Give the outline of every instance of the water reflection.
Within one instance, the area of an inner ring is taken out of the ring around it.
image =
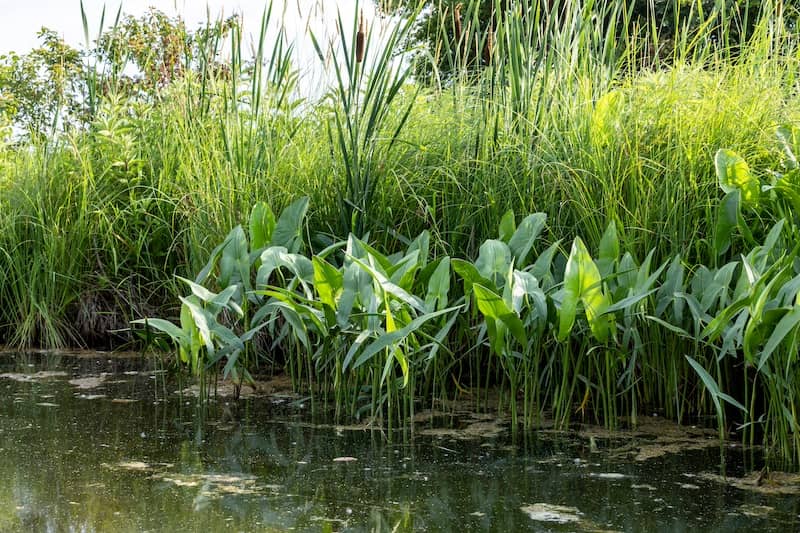
[[[286,402],[252,399],[237,405],[220,400],[201,410],[192,398],[164,392],[156,374],[139,360],[60,357],[4,358],[2,364],[0,414],[0,530],[5,531],[336,531],[467,531],[608,530],[645,531],[732,530],[749,527],[783,530],[799,529],[797,497],[764,495],[735,489],[695,475],[714,470],[720,461],[719,449],[702,450],[640,462],[628,462],[588,451],[584,443],[561,439],[529,439],[512,447],[504,436],[467,441],[420,435],[389,444],[381,432],[312,423],[306,410]],[[95,386],[82,388],[76,377],[97,377]]]

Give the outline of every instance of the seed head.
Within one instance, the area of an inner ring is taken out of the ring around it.
[[[364,56],[365,32],[365,26],[363,14],[363,9],[360,14],[359,24],[357,33],[356,38],[356,63],[362,63]]]

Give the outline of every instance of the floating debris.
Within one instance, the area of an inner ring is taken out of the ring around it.
[[[353,462],[358,460],[357,458],[348,456],[344,456],[340,457],[333,458],[333,462]]]
[[[80,399],[91,400],[106,398],[106,395],[102,394],[80,394],[75,396]]]
[[[658,490],[654,486],[647,484],[632,484],[630,488],[642,490],[654,491]]]
[[[546,522],[562,524],[575,523],[581,521],[582,514],[577,508],[545,503],[538,503],[521,507],[521,510],[529,516],[533,520],[541,522]]]
[[[427,428],[419,431],[420,434],[429,436],[440,437],[445,437],[463,440],[471,440],[483,438],[495,438],[501,435],[505,430],[500,420],[486,421],[481,420],[473,422],[462,428]]]
[[[595,426],[584,426],[578,433],[580,437],[588,439],[591,451],[593,439],[596,446],[599,438],[604,441],[603,450],[608,451],[610,457],[628,457],[633,456],[635,461],[644,461],[670,454],[680,454],[690,450],[699,450],[719,446],[719,441],[713,429],[682,426],[669,420],[658,417],[638,417],[636,421],[623,419],[620,421],[628,424],[631,429],[610,430]]]
[[[259,485],[255,476],[247,474],[192,474],[170,473],[157,473],[153,478],[181,487],[203,487],[198,497],[202,499],[212,499],[230,495],[261,494],[265,492],[279,492],[283,486],[275,485]]]
[[[123,470],[143,472],[153,472],[173,467],[173,463],[147,463],[140,461],[123,461],[114,464],[104,463],[100,463],[103,467],[114,470]]]
[[[768,495],[795,495],[800,494],[800,474],[796,473],[755,471],[745,477],[727,477],[716,474],[708,473],[701,473],[698,477],[707,480],[731,486],[740,489]]]
[[[310,519],[313,522],[330,522],[339,524],[343,526],[347,526],[347,521],[342,519],[336,518],[313,515]]]
[[[761,505],[749,504],[744,504],[739,507],[739,511],[746,516],[751,517],[764,517],[768,515],[775,510],[773,507]]]
[[[29,374],[21,373],[6,373],[0,374],[0,378],[5,378],[20,382],[36,382],[49,379],[67,377],[68,373],[61,371],[40,371],[38,372]]]
[[[106,378],[105,374],[100,376],[91,376],[79,378],[75,378],[68,381],[69,384],[83,390],[89,389],[93,389],[101,386],[106,382]]]
[[[293,399],[300,398],[293,392],[291,380],[285,376],[278,376],[266,381],[254,381],[250,383],[243,383],[239,388],[239,398],[253,398],[269,396],[277,396],[282,398]],[[236,396],[237,389],[237,385],[229,380],[225,380],[208,386],[207,391],[210,397],[215,397],[231,398]],[[196,384],[182,390],[174,392],[181,395],[199,397],[200,393],[200,387]]]
[[[55,403],[49,402],[40,402],[35,404],[38,406],[47,407],[58,407],[59,405]]]
[[[144,471],[152,469],[149,464],[139,461],[130,461],[128,462],[120,462],[115,465],[117,468],[129,470],[133,470]]]
[[[136,399],[124,398],[114,398],[110,401],[113,403],[124,404],[134,403],[140,401]]]
[[[630,476],[624,474],[612,472],[606,473],[591,473],[590,476],[602,479],[613,480],[617,480],[629,478]]]

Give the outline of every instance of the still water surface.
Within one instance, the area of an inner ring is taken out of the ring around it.
[[[514,444],[505,433],[472,439],[397,433],[390,444],[382,432],[317,423],[304,401],[285,397],[242,400],[238,405],[220,399],[201,412],[192,398],[175,394],[176,386],[168,384],[165,398],[161,381],[139,358],[120,359],[36,355],[0,357],[0,531],[393,531],[733,531],[756,528],[765,531],[800,531],[800,497],[757,494],[698,477],[702,472],[720,473],[721,449],[713,447],[638,462],[613,459],[601,451],[592,453],[586,441],[545,436]],[[726,450],[728,474],[743,474],[735,450]]]

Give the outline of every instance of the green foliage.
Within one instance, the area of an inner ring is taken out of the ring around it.
[[[549,39],[547,34],[554,24],[569,29],[570,22],[567,14],[577,3],[561,0],[526,0],[515,2],[504,0],[427,0],[424,12],[411,39],[424,47],[424,53],[418,53],[417,74],[422,81],[436,82],[470,74],[492,65],[496,60],[497,45],[503,46],[502,28],[517,19],[527,30],[505,37],[516,47],[547,46]],[[628,50],[632,59],[652,64],[670,60],[685,51],[684,47],[689,41],[707,48],[737,50],[753,36],[765,6],[759,0],[704,0],[697,2],[683,2],[675,0],[633,0],[625,2],[584,2],[587,20],[606,24],[611,31],[607,38],[622,41],[633,38],[644,43],[641,48]],[[415,0],[375,1],[384,11],[408,14],[417,4]],[[610,103],[607,99],[599,103],[601,108]],[[794,19],[791,13],[786,23]]]
[[[409,26],[395,27],[394,47],[364,35],[364,63],[358,64],[359,31],[344,36],[345,20],[357,13],[341,13],[336,57],[341,78],[320,101],[303,101],[285,34],[268,43],[265,30],[273,11],[265,11],[253,61],[246,60],[241,27],[220,21],[192,34],[177,21],[156,16],[115,24],[120,46],[106,56],[84,50],[81,113],[69,119],[46,99],[38,103],[53,135],[36,134],[0,149],[0,337],[10,345],[51,347],[125,340],[124,325],[143,316],[173,317],[147,321],[174,343],[177,362],[208,378],[219,372],[244,384],[248,374],[283,367],[298,390],[335,402],[339,416],[374,416],[388,424],[408,422],[421,403],[440,409],[456,396],[488,409],[491,387],[519,425],[535,428],[545,412],[564,428],[575,418],[614,427],[622,414],[634,425],[637,413],[658,409],[677,421],[707,413],[787,459],[797,455],[798,223],[800,184],[797,157],[796,37],[781,10],[765,12],[745,46],[719,41],[719,20],[677,33],[670,58],[642,71],[649,28],[615,39],[628,12],[618,2],[594,4],[601,14],[580,3],[565,3],[558,17],[497,17],[489,68],[476,68],[489,34],[473,32],[459,68],[439,89],[418,85],[397,55]],[[155,40],[156,50],[137,49],[136,34]],[[230,63],[218,64],[227,37],[232,53]],[[135,68],[114,70],[113,60]],[[175,28],[178,39],[161,39]]]
[[[378,184],[382,178],[385,154],[396,142],[412,109],[414,98],[409,99],[395,117],[393,103],[401,98],[401,93],[411,74],[411,67],[395,57],[403,52],[400,48],[414,26],[416,9],[409,17],[396,23],[380,44],[371,24],[365,31],[363,18],[353,25],[352,35],[346,31],[342,13],[338,13],[336,26],[339,48],[331,50],[333,70],[336,80],[335,88],[329,95],[333,115],[326,125],[332,152],[338,153],[340,159],[338,167],[344,183],[338,191],[341,213],[340,231],[362,235],[373,226],[370,213]],[[319,58],[323,63],[328,53],[312,33],[311,38]],[[355,12],[359,13],[359,5],[356,1]]]
[[[84,94],[81,82],[83,75],[82,53],[64,42],[55,31],[43,27],[38,34],[42,44],[22,56],[13,52],[0,56],[0,115],[7,123],[12,123],[28,134],[43,135],[56,130],[59,120],[66,124],[73,124],[85,119],[84,104],[80,101]]]

